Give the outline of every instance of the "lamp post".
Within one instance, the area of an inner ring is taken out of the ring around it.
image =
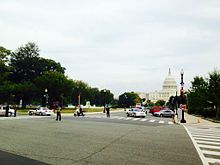
[[[104,102],[104,106],[103,113],[105,113],[105,106],[106,102],[105,104],[106,99],[105,101],[106,97],[105,99],[106,95],[105,97],[106,93],[106,89],[103,90],[104,95],[103,98]]]
[[[181,103],[183,103],[183,97],[184,93],[183,88],[184,84],[183,79],[184,72],[182,68],[181,73],[181,81],[180,85],[181,83],[181,88],[180,93]],[[186,123],[186,120],[184,118],[184,110],[182,110],[182,118],[180,122],[182,123]]]
[[[45,96],[44,94],[45,100],[45,105],[47,108],[48,104],[48,100],[49,96],[47,92],[48,92],[47,87],[44,92],[45,92]]]
[[[125,103],[124,101],[125,108],[124,106],[124,111],[126,111],[127,104],[127,100],[128,96],[126,94],[124,95],[125,101],[124,99]]]

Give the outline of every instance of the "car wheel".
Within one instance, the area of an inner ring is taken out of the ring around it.
[[[127,112],[127,117],[129,117],[130,116]]]
[[[41,111],[39,114],[41,117],[43,115]]]
[[[29,112],[29,115],[33,115],[33,112]]]
[[[163,117],[162,113],[161,115],[160,113],[160,117]]]
[[[12,116],[12,113],[10,112],[8,112],[8,116]]]

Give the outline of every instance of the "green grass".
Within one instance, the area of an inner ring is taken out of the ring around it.
[[[83,108],[83,111],[88,112],[103,112],[103,108]],[[62,108],[62,113],[74,113],[76,109],[74,108],[64,108],[63,110]],[[30,109],[18,109],[17,112],[17,114],[19,114],[23,115],[28,114],[28,110]],[[120,110],[116,108],[112,109],[114,108],[110,109],[110,111],[111,111]]]

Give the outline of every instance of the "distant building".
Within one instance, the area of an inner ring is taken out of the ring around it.
[[[153,102],[157,102],[155,101],[161,100],[168,101],[170,97],[171,96],[175,96],[177,91],[178,91],[177,88],[177,84],[174,77],[171,74],[171,70],[169,69],[168,75],[165,79],[163,85],[162,90],[157,92],[158,91],[149,93],[149,97],[147,99],[152,101]]]
[[[168,75],[165,79],[163,83],[162,89],[161,91],[157,91],[148,93],[138,93],[141,98],[146,98],[146,100],[150,100],[155,103],[156,102],[159,100],[161,100],[168,101],[170,97],[171,96],[175,96],[177,91],[178,91],[177,86],[177,84],[174,77],[171,74],[171,70],[169,69]]]

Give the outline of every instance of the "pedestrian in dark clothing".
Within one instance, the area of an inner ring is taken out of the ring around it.
[[[59,121],[57,120],[61,121],[61,108],[59,106],[57,109],[57,115],[56,120]]]
[[[108,107],[106,107],[106,113],[107,117],[110,117],[110,108]]]
[[[9,105],[7,104],[5,113],[5,117],[8,117],[9,107]]]

